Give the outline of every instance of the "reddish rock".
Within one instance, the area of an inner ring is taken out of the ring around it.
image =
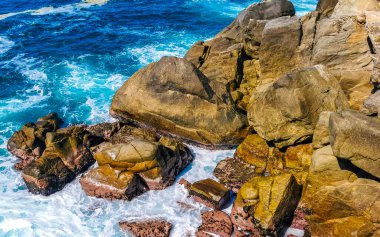
[[[133,234],[134,236],[139,237],[169,237],[172,226],[172,224],[164,220],[144,220],[146,221],[130,222],[120,222],[119,224],[122,230],[127,231]]]
[[[196,182],[191,185],[189,189],[189,193],[195,201],[199,202],[211,208],[218,210],[222,209],[228,202],[230,199],[230,192],[226,187],[219,183],[211,179],[201,180]]]
[[[196,237],[211,236],[207,233],[215,234],[221,237],[230,237],[232,233],[233,229],[233,227],[229,216],[225,213],[221,211],[210,211],[202,214],[202,224],[198,229],[196,233]]]
[[[187,189],[189,189],[191,187],[191,183],[186,180],[187,179],[181,178],[178,183],[181,185],[182,185]]]
[[[219,162],[214,170],[214,176],[218,178],[219,181],[235,193],[237,193],[243,184],[256,175],[255,170],[255,166],[249,164],[245,162],[241,159],[233,158],[227,158]]]

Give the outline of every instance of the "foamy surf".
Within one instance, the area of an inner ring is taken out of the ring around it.
[[[4,14],[0,14],[0,20],[3,20],[7,18],[22,14],[41,15],[51,14],[62,13],[67,13],[72,12],[76,9],[86,8],[94,6],[101,6],[106,4],[109,0],[83,0],[82,2],[73,4],[65,5],[58,7],[54,7],[50,6],[44,7],[38,9],[34,9],[17,12],[13,12]]]
[[[0,55],[5,53],[9,51],[14,45],[15,43],[8,38],[4,36],[0,36]]]

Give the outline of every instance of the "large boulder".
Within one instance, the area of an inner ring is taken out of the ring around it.
[[[332,17],[353,16],[356,16],[362,14],[366,11],[380,11],[380,5],[379,1],[375,0],[364,0],[366,1],[360,0],[339,0],[335,7],[333,12]]]
[[[320,12],[322,16],[330,16],[334,10],[335,8],[335,7],[339,1],[340,0],[319,0],[318,3],[317,7],[317,11]]]
[[[378,142],[380,139],[380,120],[366,116],[358,112],[352,111],[342,111],[344,112],[332,114],[330,118],[330,141],[335,156],[349,160],[354,165],[379,178],[380,178],[380,149]]]
[[[313,65],[318,64],[322,64],[329,68],[331,73],[336,77],[345,93],[348,97],[350,105],[353,109],[359,109],[363,102],[370,93],[372,89],[370,81],[372,70],[374,65],[370,47],[368,42],[368,34],[365,25],[360,17],[353,16],[347,17],[336,18],[334,17],[321,19],[317,24],[317,28],[314,41],[313,53],[311,63]]]
[[[276,80],[281,76],[289,71],[298,67],[299,61],[298,47],[299,47],[302,35],[300,19],[295,16],[293,17],[282,17],[268,21],[265,26],[262,33],[262,40],[259,52],[261,71],[263,77],[267,79]]]
[[[238,194],[233,206],[231,214],[231,220],[233,224],[243,230],[250,231],[253,236],[258,236],[273,235],[282,230],[283,226],[290,224],[294,212],[297,206],[301,193],[301,186],[298,185],[294,177],[290,174],[283,173],[273,177],[255,177],[243,185]]]
[[[245,29],[250,21],[261,20],[268,20],[276,18],[283,16],[291,16],[295,15],[295,9],[293,5],[290,1],[286,0],[267,0],[259,3],[253,4],[240,12],[236,19],[226,28],[215,37],[223,37],[232,39],[240,42]]]
[[[63,122],[56,113],[51,113],[38,119],[36,123],[28,123],[23,126],[20,131],[16,131],[8,141],[7,147],[11,154],[22,160],[14,166],[16,169],[21,170],[35,160],[41,156],[46,147],[45,144],[46,134],[49,132],[54,132],[60,127]]]
[[[232,146],[238,144],[246,134],[247,130],[247,124],[245,116],[236,111],[231,99],[225,89],[224,85],[217,82],[208,80],[195,66],[186,60],[174,57],[163,57],[160,61],[151,64],[135,73],[117,92],[114,97],[111,108],[111,114],[118,118],[126,120],[131,119],[143,124],[156,128],[158,131],[172,134],[192,142],[207,146]]]
[[[348,107],[348,102],[337,80],[329,72],[325,67],[318,65],[311,67],[305,68],[293,71],[287,74],[271,85],[258,90],[256,94],[252,97],[248,110],[249,123],[261,137],[268,141],[275,143],[277,147],[281,148],[305,141],[311,139],[320,113],[324,111],[337,111]]]

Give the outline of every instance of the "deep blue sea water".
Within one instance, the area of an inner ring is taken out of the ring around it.
[[[257,1],[251,0],[98,0],[80,2],[80,0],[0,0],[0,236],[123,236],[117,224],[120,220],[140,218],[145,216],[166,218],[175,224],[172,236],[183,236],[187,233],[192,233],[200,223],[201,206],[186,199],[186,191],[177,185],[163,191],[150,192],[130,202],[113,202],[86,197],[82,191],[77,180],[67,186],[63,191],[49,197],[35,196],[29,194],[19,174],[11,168],[17,160],[6,151],[6,143],[11,134],[23,124],[36,119],[52,111],[58,112],[64,119],[66,124],[79,123],[86,123],[90,124],[112,120],[107,113],[113,94],[135,71],[165,55],[183,56],[186,51],[194,42],[211,38],[231,22],[242,9]],[[196,161],[184,176],[191,181],[212,176],[212,170],[216,163],[227,156],[231,156],[233,151],[207,151],[195,148],[197,156]],[[297,10],[297,14],[301,15],[315,8],[317,0],[294,0]],[[180,209],[176,201],[187,201],[199,208],[187,210]]]

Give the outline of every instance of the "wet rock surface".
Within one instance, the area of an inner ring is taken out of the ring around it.
[[[221,210],[229,201],[231,197],[230,195],[230,191],[225,187],[221,184],[211,179],[204,179],[206,180],[201,180],[194,183],[189,187],[189,192],[190,196],[192,196],[194,200],[216,210]]]

